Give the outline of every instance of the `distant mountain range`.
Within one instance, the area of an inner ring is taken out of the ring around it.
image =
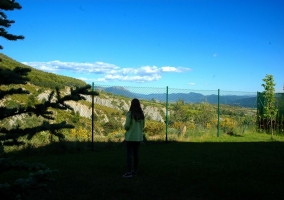
[[[153,100],[161,102],[165,102],[166,100],[166,93],[159,93],[143,94],[130,92],[130,91],[123,87],[117,86],[113,86],[115,87],[99,87],[99,90],[103,90],[106,92],[131,98],[136,98],[140,99],[149,100],[149,101]],[[178,100],[182,100],[186,103],[196,103],[207,102],[211,104],[217,104],[218,102],[218,95],[213,94],[209,95],[204,95],[200,93],[190,92],[188,93],[170,93],[168,96],[168,101],[171,102],[177,102]],[[220,104],[235,105],[237,105],[243,107],[256,107],[256,95],[220,95]]]

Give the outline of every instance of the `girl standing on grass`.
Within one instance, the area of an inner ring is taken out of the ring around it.
[[[124,127],[126,131],[125,138],[126,144],[127,160],[126,158],[127,164],[127,171],[123,176],[123,178],[130,178],[137,175],[137,172],[139,160],[139,156],[138,152],[141,140],[142,142],[143,140],[143,130],[145,126],[145,117],[141,107],[140,102],[138,99],[134,98],[131,102],[131,105],[129,110],[127,113],[126,117],[126,121]],[[133,171],[131,167],[132,163],[132,155],[133,153],[134,162],[134,166]]]

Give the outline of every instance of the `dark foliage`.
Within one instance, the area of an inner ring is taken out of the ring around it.
[[[15,22],[14,20],[10,20],[8,19],[6,14],[2,11],[12,11],[16,9],[20,9],[22,8],[19,3],[15,2],[15,0],[1,0],[0,3],[0,37],[13,41],[15,41],[19,39],[24,39],[24,36],[20,35],[15,35],[8,33],[6,29],[10,27]],[[0,49],[4,49],[3,48],[0,44]]]
[[[27,178],[19,178],[14,181],[12,180],[7,183],[0,183],[0,195],[1,199],[24,199],[32,190],[47,189],[47,182],[52,180],[51,176],[54,171],[42,164],[31,164],[20,161],[7,158],[4,151],[4,146],[12,146],[25,144],[19,139],[24,136],[28,139],[32,139],[36,134],[42,131],[49,131],[51,135],[55,136],[59,138],[64,138],[64,136],[60,131],[61,129],[72,128],[75,126],[66,123],[65,121],[53,123],[54,117],[52,110],[56,109],[65,110],[74,110],[64,101],[77,101],[85,99],[83,95],[98,95],[98,93],[90,92],[91,86],[70,78],[68,82],[74,82],[73,87],[68,95],[62,96],[59,89],[68,86],[64,82],[67,78],[62,76],[58,78],[56,75],[50,74],[47,76],[42,72],[23,65],[17,66],[17,62],[0,53],[0,101],[15,95],[29,95],[30,92],[20,87],[30,82],[36,82],[37,78],[46,78],[50,84],[45,86],[55,90],[51,91],[48,98],[45,102],[34,104],[30,102],[26,105],[18,105],[7,108],[4,103],[0,107],[0,120],[11,119],[16,116],[34,115],[44,119],[43,123],[37,126],[24,128],[16,127],[9,129],[4,126],[0,126],[0,171],[1,175],[7,172],[16,170],[28,172]],[[0,0],[0,37],[13,41],[20,39],[24,39],[24,36],[9,34],[6,29],[10,27],[15,21],[9,20],[3,11],[12,11],[16,9],[21,9],[21,5],[13,0]],[[29,77],[29,75],[33,70],[33,75]],[[0,44],[0,49],[4,48]],[[25,120],[24,116],[21,120]]]

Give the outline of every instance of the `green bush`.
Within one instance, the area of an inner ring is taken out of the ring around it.
[[[150,120],[146,121],[146,124],[144,129],[144,133],[150,136],[153,136],[163,134],[165,133],[166,126],[165,123],[154,121],[148,121]]]

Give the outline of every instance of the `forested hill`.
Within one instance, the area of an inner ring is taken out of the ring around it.
[[[0,54],[0,70],[12,70],[17,67],[28,68],[32,70],[28,74],[29,82],[33,84],[41,87],[54,88],[56,87],[63,88],[66,86],[72,87],[76,86],[79,87],[87,85],[84,81],[77,79],[65,76],[53,74],[53,73],[44,72],[23,64],[17,61],[16,61],[9,57],[1,53]]]

